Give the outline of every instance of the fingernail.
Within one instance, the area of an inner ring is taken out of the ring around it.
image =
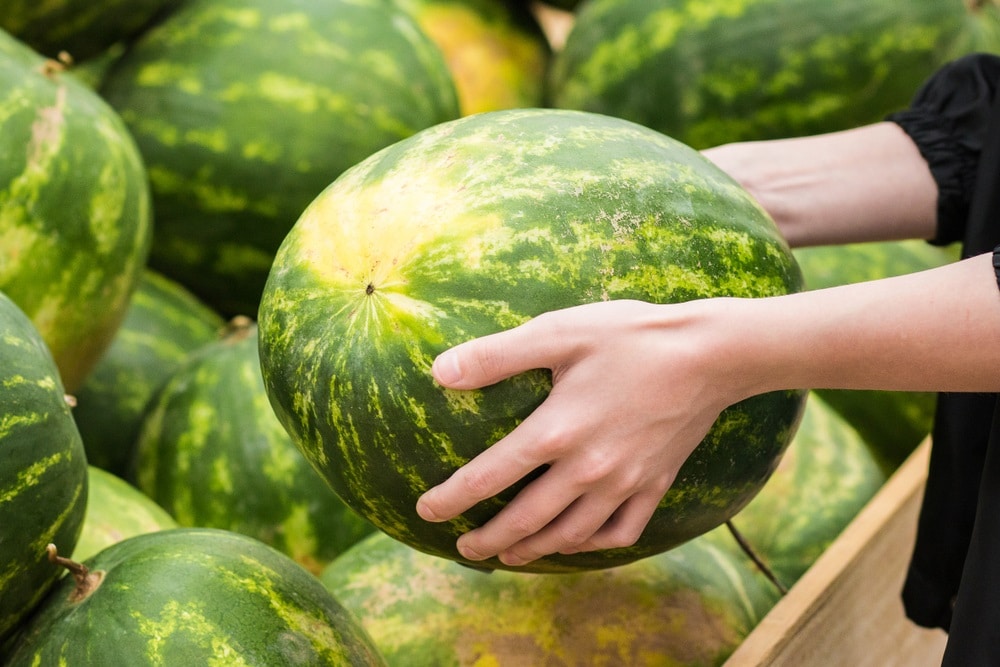
[[[478,553],[469,547],[464,545],[459,545],[458,548],[459,553],[465,558],[471,560],[480,561],[478,560],[483,560],[487,557]]]
[[[434,362],[433,367],[434,374],[442,384],[451,384],[460,381],[462,376],[458,361],[458,355],[452,351],[449,350],[438,356]]]
[[[499,559],[505,564],[509,566],[519,566],[525,564],[527,560],[515,554],[505,552],[499,555]]]
[[[422,499],[417,501],[416,510],[419,516],[424,520],[434,522],[440,521],[440,519],[427,502]]]

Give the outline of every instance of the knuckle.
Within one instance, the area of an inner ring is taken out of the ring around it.
[[[462,468],[463,472],[459,478],[463,488],[468,494],[479,500],[487,498],[493,495],[497,480],[496,475],[491,469],[480,467],[478,468]]]

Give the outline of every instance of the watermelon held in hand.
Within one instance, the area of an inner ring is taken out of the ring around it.
[[[508,432],[546,397],[551,377],[539,369],[480,390],[464,392],[440,388],[429,374],[433,357],[456,343],[511,327],[547,311],[606,299],[635,299],[665,303],[715,296],[765,297],[799,290],[801,277],[793,256],[771,220],[743,189],[694,150],[652,130],[619,119],[573,111],[526,109],[479,114],[436,126],[377,153],[342,175],[311,204],[286,238],[274,263],[260,307],[260,354],[265,385],[275,412],[297,444],[349,506],[397,539],[428,553],[459,560],[455,538],[492,517],[521,486],[481,503],[454,521],[434,524],[421,520],[414,509],[418,496]],[[748,502],[765,482],[794,433],[804,398],[803,392],[774,392],[729,407],[683,468],[638,543],[630,548],[543,558],[521,569],[532,571],[571,571],[615,566],[670,549],[721,524]],[[474,566],[504,568],[496,558]]]
[[[38,332],[23,312],[6,295],[0,294],[0,432],[0,644],[12,633],[56,581],[58,574],[46,561],[45,551],[47,543],[54,542],[71,552],[79,538],[87,501],[87,466],[82,441],[73,420],[55,363]]]
[[[385,664],[367,633],[316,578],[279,552],[249,537],[221,530],[180,528],[138,535],[112,545],[82,563],[62,561],[47,564],[54,573],[68,567],[73,576],[64,576],[27,623],[5,662],[5,667],[24,667],[30,665],[127,665],[134,667],[169,665],[238,665],[262,667],[328,666],[333,667],[375,667]]]

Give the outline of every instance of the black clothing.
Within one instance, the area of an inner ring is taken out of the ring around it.
[[[938,395],[929,471],[913,555],[902,594],[907,614],[918,625],[943,628],[950,633],[943,664],[966,667],[1000,665],[1000,412],[996,394],[946,393]],[[954,61],[932,76],[915,96],[909,109],[889,116],[915,141],[939,187],[937,234],[931,242],[942,245],[961,240],[963,258],[994,250],[1000,242],[1000,95],[1000,55],[975,54]]]

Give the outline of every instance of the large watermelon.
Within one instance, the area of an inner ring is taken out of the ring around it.
[[[807,402],[802,421],[790,446],[776,470],[759,494],[731,520],[732,524],[782,584],[790,586],[800,578],[883,485],[887,477],[859,434],[836,412],[816,396],[811,396]]]
[[[551,52],[547,38],[535,16],[525,5],[497,0],[394,0],[414,17],[420,26],[442,50],[456,86],[461,114],[466,115],[487,111],[543,105],[545,80]]]
[[[179,284],[147,268],[141,276],[122,323],[111,344],[76,394],[77,401],[73,413],[83,439],[89,463],[123,477],[128,475],[145,410],[150,400],[171,375],[194,350],[219,338],[225,326],[224,319]]]
[[[860,433],[885,471],[891,474],[930,433],[936,408],[936,395],[930,392],[907,392],[875,390],[816,389],[816,394],[828,403]],[[906,274],[936,267],[958,259],[957,246],[946,248],[933,246],[922,240],[905,240],[796,248],[793,252],[802,270],[807,288],[816,289]]]
[[[971,51],[1000,51],[1000,13],[995,3],[952,0],[755,0],[743,3],[720,0],[591,0],[578,7],[573,28],[550,68],[551,106],[585,110],[627,118],[666,133],[699,149],[739,140],[791,137],[844,129],[880,120],[888,113],[907,105],[920,84],[944,62]]]
[[[275,412],[303,451],[348,504],[392,536],[429,553],[457,559],[455,538],[496,514],[518,488],[478,505],[457,520],[431,525],[415,513],[417,497],[509,431],[546,397],[551,384],[548,372],[525,373],[481,391],[444,390],[429,375],[432,359],[452,344],[519,324],[544,311],[612,298],[675,302],[716,295],[759,297],[795,291],[801,285],[798,267],[771,219],[743,189],[694,150],[656,132],[622,120],[574,111],[527,109],[484,113],[435,126],[372,156],[339,178],[306,210],[280,248],[260,308],[260,347],[265,383]],[[774,392],[731,406],[685,465],[639,542],[631,548],[542,559],[527,567],[540,571],[590,569],[621,564],[671,548],[722,523],[759,491],[793,434],[803,399],[802,392]],[[496,558],[477,566],[503,567]]]
[[[183,284],[225,316],[255,316],[260,293],[278,245],[305,206],[343,170],[390,143],[459,114],[454,84],[440,51],[405,11],[386,0],[188,0],[185,5],[143,36],[106,74],[99,90],[122,115],[139,144],[150,174],[156,218],[150,266]]]
[[[625,665],[632,667],[672,665],[720,665],[775,603],[780,593],[739,549],[727,530],[721,527],[674,550],[616,568],[568,574],[485,573],[416,551],[380,532],[366,539],[334,561],[321,575],[321,581],[362,624],[390,666],[399,667],[475,667],[483,665]]]
[[[4,666],[11,667],[58,665],[62,667],[120,665],[132,667],[215,665],[254,667],[319,666],[354,667],[378,666],[384,663],[367,634],[312,574],[308,573],[286,556],[251,538],[234,533],[208,529],[176,529],[138,535],[111,545],[81,564],[67,563],[75,573],[62,579],[29,621]],[[49,562],[49,569],[57,573],[61,568]]]
[[[179,527],[176,521],[154,501],[123,479],[103,469],[90,465],[88,469],[88,493],[85,517],[79,539],[72,553],[72,559],[79,561],[87,559],[109,546],[132,536]]]
[[[0,292],[0,459],[0,644],[11,633],[54,583],[58,575],[47,563],[45,551],[47,543],[55,542],[68,552],[73,549],[79,537],[87,500],[87,466],[82,442],[71,415],[56,366],[41,337],[23,312],[8,298]]]
[[[146,174],[137,147],[116,113],[93,91],[0,30],[0,192],[0,287],[31,319],[52,352],[67,391],[75,392],[117,331],[148,254],[151,232],[150,198]]]
[[[270,408],[261,376],[256,326],[245,318],[237,318],[226,337],[195,352],[172,375],[151,403],[142,425],[136,449],[134,482],[138,488],[168,511],[182,526],[222,528],[252,536],[280,550],[316,573],[331,560],[374,528],[344,505],[291,441]]]
[[[66,51],[75,61],[82,61],[98,54],[117,42],[131,38],[140,32],[156,17],[180,5],[183,0],[80,0],[5,0],[0,17],[0,27],[46,56],[53,58]]]

